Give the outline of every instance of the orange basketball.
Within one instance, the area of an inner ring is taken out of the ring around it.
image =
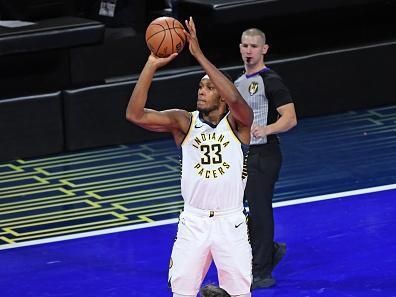
[[[184,47],[186,41],[186,37],[183,31],[184,29],[183,25],[175,18],[164,16],[166,17],[160,17],[152,21],[147,27],[145,37],[147,46],[156,56],[161,57],[166,57],[176,52],[181,52]]]

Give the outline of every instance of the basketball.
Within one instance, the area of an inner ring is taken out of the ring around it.
[[[180,53],[184,47],[186,41],[186,37],[183,31],[184,29],[183,25],[176,19],[172,17],[159,17],[152,21],[147,27],[145,37],[147,45],[151,52],[157,56],[162,58],[167,57],[174,53]]]

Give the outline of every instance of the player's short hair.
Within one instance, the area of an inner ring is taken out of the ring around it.
[[[200,293],[201,297],[231,297],[231,295],[230,295],[223,289],[214,285],[208,284],[210,285],[207,285],[202,288],[201,287]]]
[[[220,72],[225,76],[232,82],[233,82],[233,80],[230,74],[223,70],[219,69]],[[206,73],[201,79],[201,80],[204,79],[210,79],[210,78]]]
[[[260,36],[263,41],[264,45],[266,42],[266,37],[265,33],[261,30],[257,28],[250,28],[244,31],[243,30],[242,36],[246,35],[249,36]]]

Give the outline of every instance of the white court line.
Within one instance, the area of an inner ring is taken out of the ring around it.
[[[174,218],[156,222],[140,224],[128,226],[112,228],[102,230],[87,232],[44,239],[30,241],[0,246],[0,250],[22,247],[55,242],[67,240],[101,235],[133,230],[178,223],[178,218]],[[273,203],[274,208],[314,202],[339,198],[350,197],[357,195],[396,189],[396,184],[392,184],[386,185],[362,189],[323,195],[313,197],[301,198]]]
[[[273,203],[273,207],[280,207],[293,205],[307,203],[314,202],[331,199],[347,197],[357,195],[377,192],[396,189],[396,184],[389,184],[391,185],[386,185],[373,187],[369,188],[354,190],[342,192],[331,194],[322,195],[313,197],[303,198],[296,199],[292,200],[277,202]]]

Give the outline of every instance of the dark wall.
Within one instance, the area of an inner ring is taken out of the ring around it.
[[[104,25],[96,21],[75,17],[60,17],[40,21],[28,26],[9,28],[0,26],[0,80],[0,98],[6,98],[58,91],[75,84],[76,72],[72,66],[79,61],[70,53],[82,47],[92,47],[102,42],[104,33]],[[104,76],[100,79],[96,76],[86,76],[85,83],[104,81]],[[91,56],[95,55],[91,51]]]
[[[178,18],[182,20],[191,15],[195,18],[201,45],[210,59],[220,66],[231,66],[240,62],[239,53],[239,45],[241,33],[248,28],[257,27],[265,32],[270,46],[269,58],[274,59],[289,57],[320,51],[356,46],[388,40],[396,39],[396,22],[394,21],[396,13],[396,1],[382,0],[320,0],[289,0],[267,1],[219,0],[175,0]]]
[[[109,145],[127,143],[136,143],[148,140],[171,137],[168,133],[156,133],[145,130],[127,121],[125,117],[126,110],[132,90],[137,80],[133,80],[80,89],[68,90],[64,92],[65,149],[70,151],[80,149]],[[202,71],[193,71],[184,73],[170,74],[162,77],[160,76],[154,79],[149,95],[147,106],[154,109],[159,110],[178,108],[189,110],[195,109],[195,103],[197,83],[202,76]]]
[[[19,20],[34,21],[42,19],[62,16],[73,15],[75,11],[74,0],[0,0],[0,15],[1,19],[6,20]]]
[[[63,130],[63,121],[61,91],[55,93],[45,94],[34,96],[0,100],[0,160],[8,160],[26,157],[31,157],[62,152],[64,148],[63,143],[64,139]]]
[[[125,82],[73,90],[68,90],[64,92],[64,112],[65,134],[65,149],[69,151],[80,149],[117,144],[137,142],[161,137],[161,134],[152,134],[134,125],[128,123],[125,118],[125,111],[133,85],[132,81]]]
[[[70,77],[68,62],[68,55],[67,50],[49,50],[30,53],[22,53],[17,55],[1,56],[0,59],[0,84],[1,85],[0,98],[8,98],[16,96],[27,96],[33,94],[58,91],[69,85]]]
[[[138,0],[140,1],[132,0],[117,0],[113,17],[106,16],[99,14],[100,7],[102,0],[75,0],[76,9],[78,13],[87,18],[97,20],[103,22],[106,26],[111,27],[132,27],[137,30],[142,30],[145,28],[146,20],[146,5],[147,7],[146,1]]]

